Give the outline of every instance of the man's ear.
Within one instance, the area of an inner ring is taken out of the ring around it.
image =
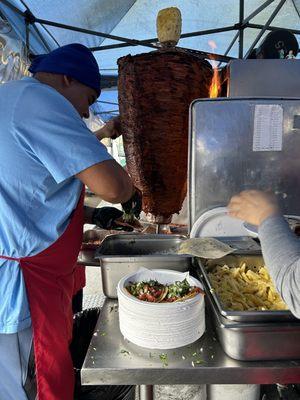
[[[74,79],[73,78],[66,75],[63,75],[63,83],[66,87],[70,87],[74,81]]]

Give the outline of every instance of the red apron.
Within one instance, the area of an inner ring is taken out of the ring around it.
[[[18,258],[0,256],[2,258],[19,261],[24,276],[32,321],[38,400],[73,400],[74,381],[73,364],[69,350],[72,334],[73,317],[72,312],[72,298],[74,290],[74,273],[78,255],[82,241],[83,223],[83,211],[84,189],[66,230],[52,245],[35,256]]]
[[[79,290],[83,289],[86,285],[86,272],[85,274],[86,267],[82,265],[78,264],[76,264],[74,279],[74,291],[73,295],[76,295]]]

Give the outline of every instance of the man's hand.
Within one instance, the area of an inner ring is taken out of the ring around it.
[[[142,210],[142,194],[140,190],[136,188],[135,188],[132,196],[129,200],[124,203],[122,203],[122,207],[126,215],[132,216],[132,220],[134,217],[138,219]]]
[[[243,220],[251,224],[259,226],[264,220],[271,216],[280,214],[280,210],[278,205],[277,200],[275,195],[267,192],[253,190],[244,191],[239,194],[232,197],[227,207],[229,212],[229,215]]]
[[[133,231],[133,227],[126,224],[122,223],[123,212],[113,207],[103,207],[101,208],[95,208],[92,215],[92,223],[103,229],[110,230],[116,230]]]
[[[96,131],[94,133],[99,140],[106,138],[116,139],[117,137],[121,135],[121,129],[120,118],[119,116],[113,118],[106,123],[103,127]]]

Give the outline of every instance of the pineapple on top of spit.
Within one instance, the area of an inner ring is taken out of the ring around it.
[[[164,9],[160,10],[157,16],[156,24],[158,40],[163,47],[174,47],[178,42],[180,38],[182,24],[181,13],[179,9],[175,7],[171,7]]]

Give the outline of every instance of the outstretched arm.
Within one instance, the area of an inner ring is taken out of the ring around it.
[[[228,210],[230,215],[241,219],[258,226],[259,237],[265,262],[273,281],[282,298],[296,317],[300,318],[300,241],[292,231],[280,212],[275,196],[269,193],[258,191],[246,191],[234,196],[233,196],[228,205]]]

